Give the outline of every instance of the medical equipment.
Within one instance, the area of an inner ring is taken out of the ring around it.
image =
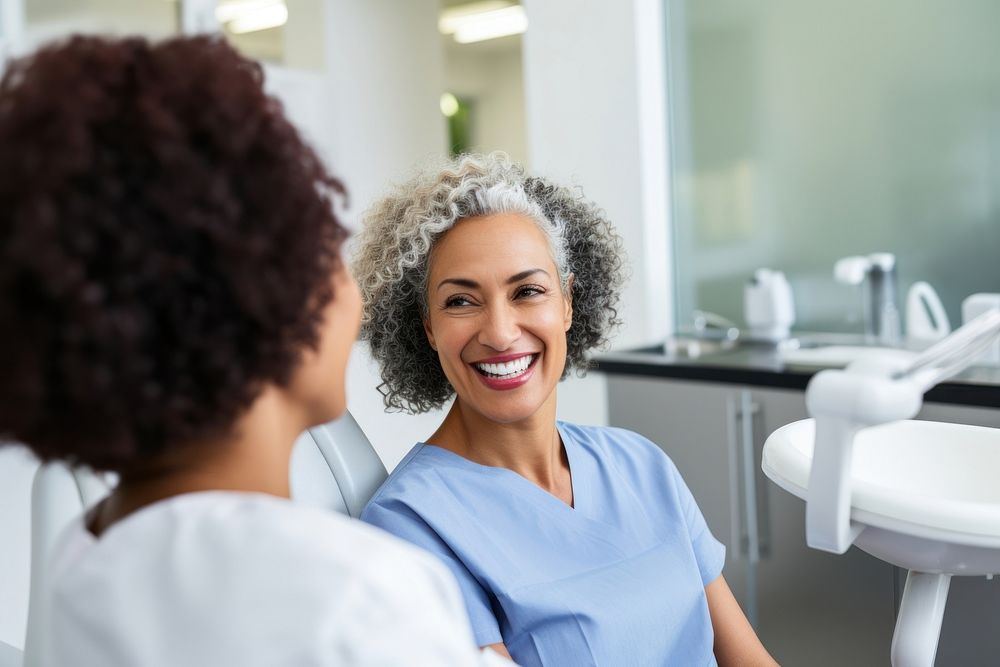
[[[870,359],[853,363],[845,369],[818,372],[807,387],[807,407],[814,418],[789,424],[772,433],[764,446],[762,469],[773,482],[806,501],[807,542],[811,547],[842,555],[853,544],[874,556],[909,570],[892,642],[893,667],[932,667],[935,657],[951,576],[991,576],[1000,571],[1000,491],[993,481],[1000,462],[1000,429],[912,420],[921,408],[925,391],[975,362],[1000,334],[1000,311],[989,311],[913,358]]]

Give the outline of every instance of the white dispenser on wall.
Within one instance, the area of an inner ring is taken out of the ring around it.
[[[788,338],[791,326],[795,323],[794,303],[791,289],[784,273],[766,268],[755,270],[753,277],[744,287],[744,317],[749,329],[749,335],[752,339],[777,342]]]

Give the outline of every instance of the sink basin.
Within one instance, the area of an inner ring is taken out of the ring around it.
[[[738,339],[722,338],[707,338],[691,336],[672,336],[665,341],[663,348],[666,355],[670,356],[696,359],[705,355],[712,355],[735,350],[739,344]]]
[[[864,429],[856,435],[851,476],[851,520],[864,528],[853,544],[876,557],[908,570],[965,575],[990,575],[1000,572],[1000,486],[996,481],[996,471],[1000,469],[1000,429],[946,423],[905,420]],[[807,496],[815,435],[815,420],[807,419],[784,426],[771,434],[764,447],[762,468],[771,481],[804,500]]]
[[[855,361],[882,360],[890,361],[896,359],[903,361],[912,359],[916,356],[914,352],[893,348],[858,345],[828,345],[793,349],[783,349],[778,352],[784,364],[789,365],[830,368],[843,367]]]

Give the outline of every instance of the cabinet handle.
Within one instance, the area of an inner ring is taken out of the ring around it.
[[[739,436],[740,425],[739,410],[734,396],[730,395],[726,399],[727,423],[728,483],[729,483],[730,525],[731,531],[729,557],[733,560],[741,560],[746,554],[746,542],[743,530],[743,513],[740,495],[740,474],[741,470]]]
[[[769,524],[766,505],[762,506],[758,498],[758,490],[763,483],[762,473],[756,463],[756,417],[760,412],[760,406],[752,401],[752,393],[748,390],[740,390],[738,394],[729,397],[726,403],[729,469],[729,487],[731,530],[730,540],[736,559],[748,559],[750,563],[757,563],[770,551]]]
[[[755,464],[753,405],[750,392],[742,389],[740,393],[741,453],[741,469],[743,480],[743,488],[747,541],[747,554],[751,563],[757,563],[760,559]]]
[[[761,465],[763,445],[768,435],[766,431],[758,432],[757,426],[766,424],[766,417],[762,415],[761,405],[754,403],[754,415],[758,418],[754,425],[753,452],[753,457],[750,462],[755,481],[754,496],[756,503],[756,518],[758,551],[760,560],[770,558],[772,542],[768,487],[769,482],[764,474]],[[756,458],[759,452],[761,459]]]

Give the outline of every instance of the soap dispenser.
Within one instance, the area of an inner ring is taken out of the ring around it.
[[[749,329],[749,338],[771,342],[778,342],[788,338],[791,326],[795,323],[794,304],[791,288],[784,274],[767,268],[762,268],[755,271],[752,278],[744,286],[744,317]]]

